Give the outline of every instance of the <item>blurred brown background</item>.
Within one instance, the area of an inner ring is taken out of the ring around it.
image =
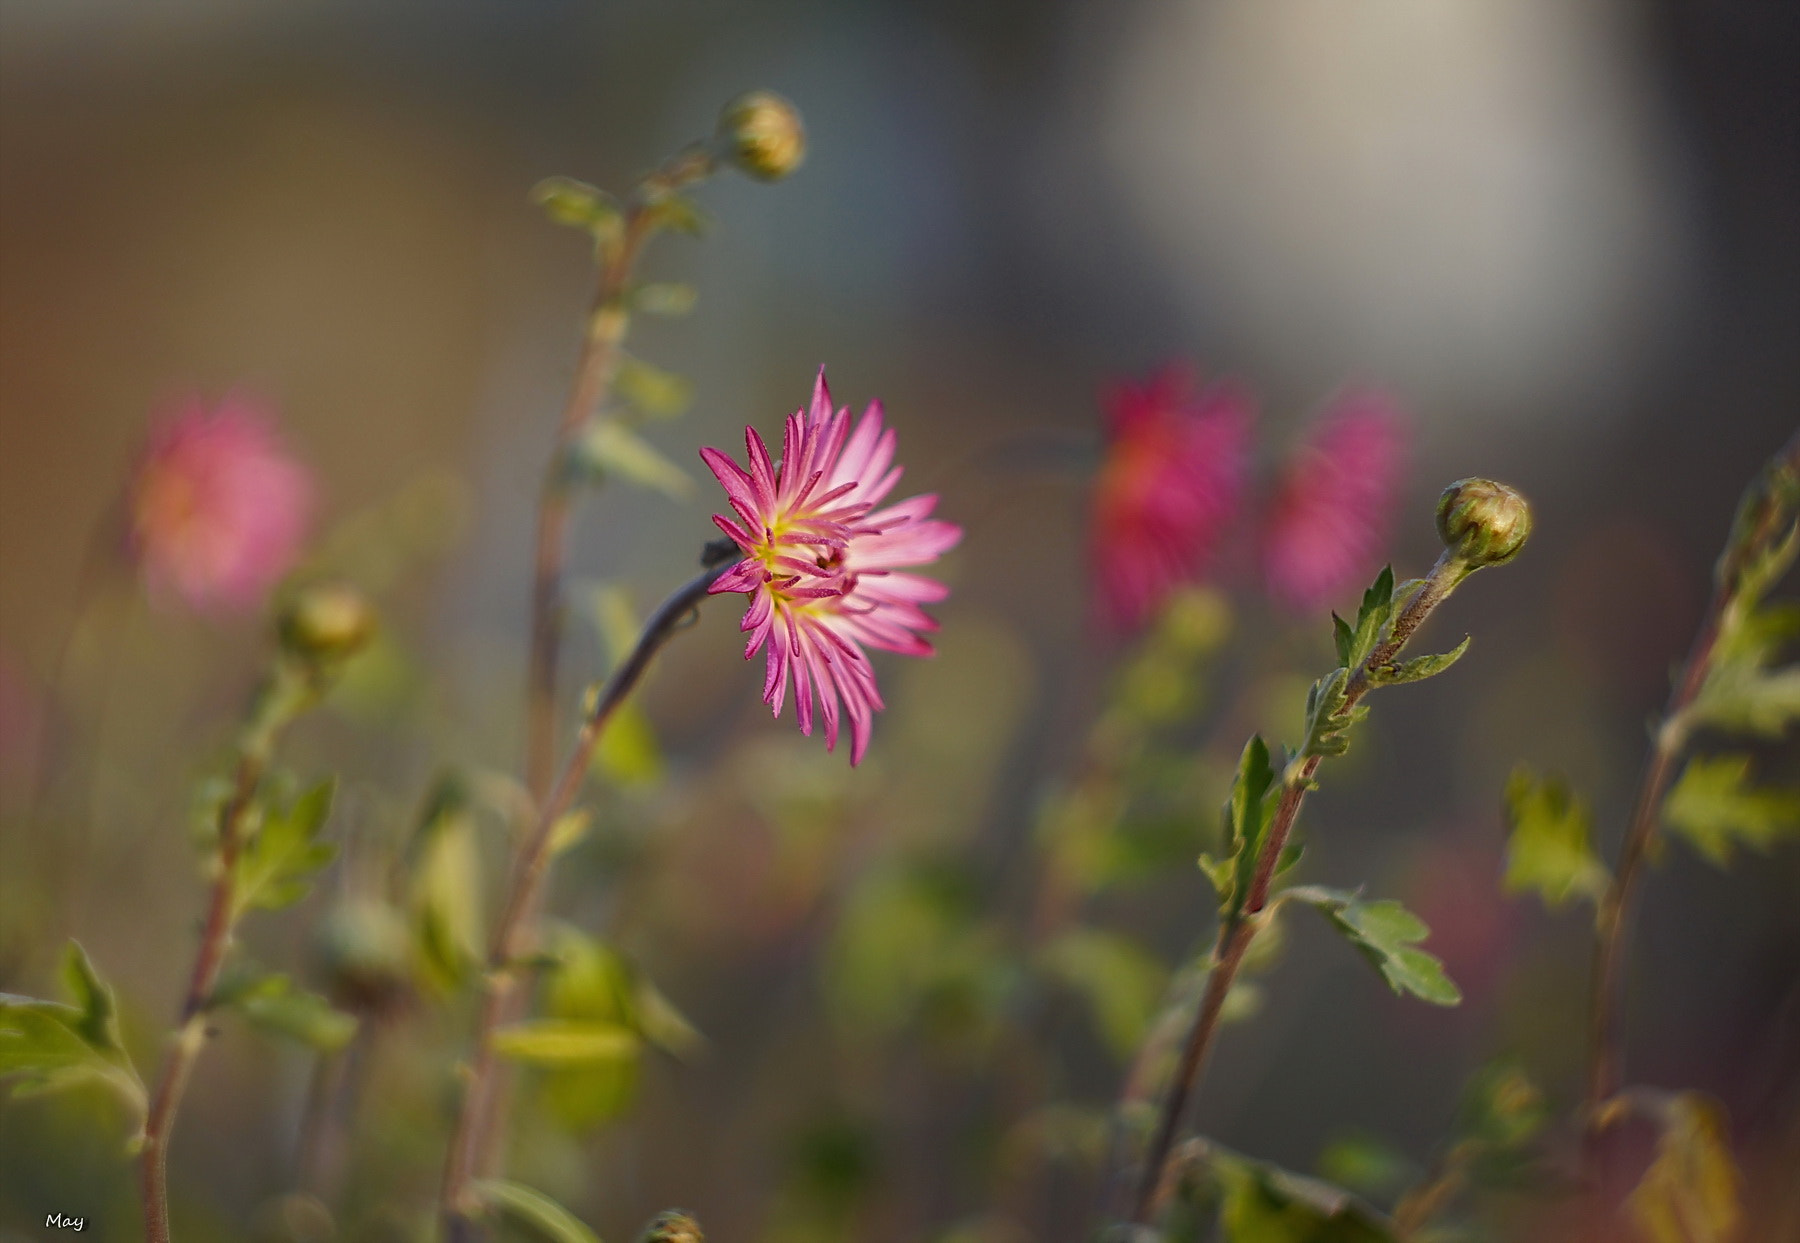
[[[590,279],[583,243],[526,201],[535,180],[559,172],[613,188],[709,126],[724,98],[763,85],[797,101],[811,133],[804,171],[773,188],[724,177],[700,192],[718,225],[706,240],[659,243],[646,270],[699,285],[692,318],[640,327],[637,352],[695,380],[694,413],[650,434],[683,464],[800,404],[821,361],[841,402],[886,401],[914,484],[964,525],[938,666],[881,666],[895,707],[877,726],[874,767],[898,833],[951,835],[1008,899],[1035,799],[1072,756],[1111,654],[1084,629],[1081,472],[1017,447],[1093,437],[1099,385],[1177,355],[1243,378],[1263,397],[1263,442],[1275,447],[1341,382],[1375,378],[1402,395],[1420,436],[1393,557],[1415,571],[1433,555],[1429,502],[1447,480],[1477,472],[1515,482],[1538,504],[1538,535],[1519,564],[1472,583],[1439,624],[1477,640],[1457,675],[1381,704],[1370,745],[1309,813],[1321,876],[1405,893],[1436,927],[1453,974],[1493,978],[1451,1015],[1391,1002],[1326,938],[1300,937],[1258,1033],[1229,1032],[1203,1122],[1230,1144],[1305,1168],[1325,1136],[1355,1124],[1426,1152],[1470,1063],[1502,1046],[1530,1051],[1551,1079],[1571,1071],[1585,949],[1574,924],[1495,897],[1503,777],[1517,760],[1565,768],[1595,800],[1610,850],[1669,664],[1683,651],[1739,488],[1796,424],[1800,378],[1800,8],[1755,0],[1198,3],[472,3],[9,0],[0,9],[0,666],[20,707],[0,776],[0,988],[35,986],[65,936],[80,935],[155,1028],[176,994],[199,888],[179,830],[189,781],[215,759],[256,662],[257,629],[118,606],[125,638],[76,637],[70,706],[45,705],[84,564],[150,414],[171,397],[243,389],[271,400],[325,490],[327,525],[422,488],[426,551],[390,577],[390,631],[409,654],[386,692],[428,722],[424,741],[359,744],[349,727],[318,728],[304,743],[368,787],[361,816],[398,819],[442,762],[514,766],[532,493],[569,370]],[[675,846],[674,893],[735,929],[646,951],[717,1050],[704,1069],[663,1073],[584,1178],[605,1238],[676,1201],[753,1238],[808,1074],[804,1051],[768,1044],[767,1008],[811,1004],[782,943],[742,933],[781,905],[718,823]],[[1723,1096],[1755,1160],[1793,1155],[1800,1019],[1800,860],[1793,851],[1721,875],[1676,850],[1646,890],[1634,997],[1633,1076]],[[705,780],[755,790],[754,746],[788,744],[792,723],[768,724],[721,607],[661,670],[650,695],[679,801]],[[618,487],[585,505],[575,544],[578,578],[629,582],[641,608],[683,575],[717,505],[709,484],[687,505]],[[222,1221],[280,1185],[281,1140],[237,1137],[233,1092],[264,1093],[271,1054],[222,1051],[195,1094],[177,1163],[233,1162]],[[109,702],[93,768],[55,795],[95,853],[25,838],[33,771],[45,748],[69,745]],[[1171,953],[1205,922],[1198,875],[1165,893]],[[973,1211],[950,1173],[906,1226]],[[577,626],[571,681],[593,674],[598,646]],[[291,1111],[299,1071],[286,1065],[277,1103]],[[568,898],[603,925],[605,898]],[[1291,733],[1299,701],[1269,711]]]

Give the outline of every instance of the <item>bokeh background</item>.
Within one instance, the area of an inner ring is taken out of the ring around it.
[[[853,934],[893,876],[935,867],[966,906],[1004,924],[1029,914],[1037,808],[1074,767],[1121,650],[1089,628],[1083,530],[1101,386],[1181,356],[1254,389],[1271,457],[1341,384],[1375,380],[1400,396],[1417,435],[1391,556],[1415,573],[1436,554],[1429,507],[1444,482],[1477,472],[1518,484],[1537,504],[1538,534],[1518,564],[1473,580],[1433,626],[1476,645],[1452,676],[1381,698],[1365,741],[1308,809],[1314,878],[1406,898],[1469,996],[1453,1013],[1392,999],[1327,932],[1298,925],[1256,1022],[1226,1033],[1201,1115],[1221,1141],[1302,1170],[1345,1131],[1371,1132],[1425,1162],[1472,1066],[1505,1051],[1566,1095],[1579,1068],[1584,922],[1499,895],[1504,777],[1521,760],[1566,771],[1593,800],[1611,854],[1653,713],[1705,599],[1708,572],[1742,483],[1795,427],[1800,382],[1800,9],[1760,0],[1105,3],[467,3],[6,0],[0,28],[0,990],[43,992],[63,940],[77,935],[119,984],[143,1050],[174,1012],[201,892],[185,825],[193,781],[215,768],[260,661],[262,627],[155,610],[110,563],[119,487],[152,415],[176,397],[243,391],[269,402],[323,483],[325,559],[367,582],[388,616],[378,667],[296,740],[295,768],[345,774],[344,834],[398,841],[442,768],[516,770],[532,502],[593,279],[580,236],[547,223],[526,192],[550,173],[616,188],[710,125],[724,98],[763,85],[798,102],[811,135],[805,169],[774,187],[723,177],[701,190],[713,233],[658,243],[646,273],[699,286],[691,318],[641,324],[633,348],[694,381],[693,413],[648,434],[682,464],[799,405],[822,362],[841,401],[885,400],[909,473],[968,534],[949,562],[939,659],[880,665],[890,702],[862,770],[767,717],[723,606],[667,655],[646,694],[661,759],[597,801],[612,828],[569,860],[556,908],[637,958],[709,1039],[695,1063],[651,1062],[631,1111],[585,1138],[524,1126],[516,1164],[615,1239],[667,1204],[690,1206],[720,1239],[926,1238],[990,1211],[1008,1090],[1005,1046],[890,1014],[919,941]],[[1675,848],[1646,887],[1632,982],[1631,1078],[1713,1092],[1729,1105],[1761,1222],[1795,1229],[1800,1125],[1800,854],[1790,850],[1722,874]],[[1329,651],[1322,617],[1286,618],[1226,581],[1237,611],[1190,739],[1206,797],[1166,871],[1099,912],[1174,959],[1204,938],[1212,898],[1188,861],[1214,830],[1209,776],[1253,727],[1293,736],[1306,683]],[[174,1148],[178,1211],[194,1238],[250,1238],[291,1179],[307,1057],[229,1030],[204,1063]],[[433,1188],[459,1018],[410,1016],[381,1051],[350,1185],[367,1237],[397,1237]],[[45,1212],[89,1213],[100,1239],[136,1237],[127,1168],[108,1140],[40,1103],[0,1107],[0,1238],[33,1238]],[[718,503],[709,482],[683,503],[621,485],[584,502],[573,547],[576,600],[609,583],[644,609],[686,574]],[[1117,1090],[1117,1057],[1067,1015],[1055,1094],[1099,1106]],[[1041,1238],[1077,1238],[1087,1183],[1053,1164],[1030,1181],[1018,1221]],[[263,958],[300,965],[328,893],[250,933]],[[572,624],[571,687],[605,667],[597,628]]]

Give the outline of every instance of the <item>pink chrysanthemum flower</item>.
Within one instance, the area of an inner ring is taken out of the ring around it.
[[[269,417],[240,398],[228,398],[213,410],[193,400],[152,431],[132,474],[127,501],[128,546],[154,599],[174,598],[200,612],[232,612],[254,607],[297,560],[312,510],[313,486],[309,472],[285,450]]]
[[[1407,438],[1404,422],[1393,400],[1377,391],[1353,390],[1337,398],[1316,422],[1285,467],[1263,521],[1259,556],[1269,592],[1278,602],[1297,610],[1309,610],[1333,601],[1359,586],[1376,565],[1387,536],[1390,513],[1403,472]]]
[[[790,678],[801,732],[812,734],[815,693],[829,749],[836,748],[841,708],[850,725],[852,765],[860,761],[869,743],[873,714],[883,706],[865,647],[924,657],[933,650],[924,636],[938,627],[920,606],[944,599],[948,589],[934,580],[902,571],[934,561],[961,539],[961,527],[931,518],[937,497],[925,494],[876,510],[902,474],[893,464],[896,434],[883,426],[881,403],[872,402],[852,431],[848,408],[834,411],[822,368],[808,409],[787,417],[780,462],[774,462],[757,431],[746,427],[747,471],[719,449],[704,448],[701,456],[724,488],[737,518],[715,515],[715,521],[746,555],[710,589],[751,595],[741,628],[749,634],[745,658],[768,646],[764,698],[778,717]]]
[[[1097,588],[1095,599],[1100,622],[1116,632],[1139,628],[1179,585],[1196,579],[1206,569],[1240,507],[1249,464],[1252,411],[1248,398],[1233,385],[1212,385],[1196,395],[1191,371],[1171,364],[1142,384],[1122,383],[1106,398],[1106,455],[1096,484],[1090,557]]]

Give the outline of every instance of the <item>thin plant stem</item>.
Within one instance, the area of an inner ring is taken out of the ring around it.
[[[1693,644],[1656,729],[1634,801],[1617,867],[1597,910],[1591,987],[1587,1080],[1583,1114],[1582,1177],[1587,1187],[1597,1188],[1601,1173],[1601,1137],[1605,1127],[1604,1105],[1618,1092],[1621,1083],[1620,1018],[1632,903],[1637,884],[1654,841],[1661,806],[1676,765],[1692,731],[1689,711],[1707,682],[1722,634],[1741,620],[1740,577],[1745,566],[1766,551],[1792,521],[1792,514],[1761,496],[1754,484],[1716,573],[1714,589]],[[1800,474],[1800,436],[1795,436],[1770,465],[1768,478],[1782,471]]]
[[[484,1154],[497,1148],[505,1127],[495,1088],[500,1064],[493,1038],[523,1003],[527,956],[535,945],[535,914],[549,871],[556,825],[577,796],[608,723],[642,678],[654,656],[680,629],[720,576],[738,560],[735,551],[717,555],[709,545],[708,567],[671,595],[648,620],[632,652],[615,671],[584,716],[569,757],[558,780],[538,809],[536,820],[516,858],[506,902],[492,944],[473,1057],[447,1158],[439,1212],[446,1239],[461,1243],[474,1237],[469,1193]]]
[[[219,813],[219,840],[216,868],[199,946],[190,976],[177,1028],[164,1057],[147,1116],[140,1151],[140,1183],[148,1243],[170,1243],[166,1159],[174,1124],[188,1083],[208,1035],[208,1007],[231,941],[237,912],[237,867],[246,820],[279,734],[305,701],[302,677],[283,660],[259,695],[239,748],[231,792]]]
[[[1210,1054],[1227,996],[1253,940],[1264,925],[1263,912],[1281,856],[1322,757],[1315,754],[1292,766],[1283,776],[1280,799],[1258,859],[1241,918],[1232,920],[1220,933],[1212,953],[1206,988],[1163,1102],[1132,1203],[1130,1219],[1133,1224],[1148,1224],[1166,1196],[1168,1167],[1177,1136]],[[1391,662],[1423,621],[1469,572],[1467,564],[1446,551],[1391,624],[1387,638],[1376,646],[1349,678],[1339,716],[1346,716],[1371,687],[1370,668]]]

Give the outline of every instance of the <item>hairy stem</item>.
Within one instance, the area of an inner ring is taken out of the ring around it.
[[[153,1093],[142,1139],[140,1181],[148,1243],[170,1243],[166,1160],[174,1123],[188,1083],[207,1036],[207,1009],[235,929],[237,865],[246,820],[278,735],[299,709],[304,691],[296,673],[283,663],[260,695],[240,746],[231,793],[219,813],[219,845],[208,909],[181,1011],[181,1020],[166,1052]]]
[[[734,549],[723,557],[708,555],[708,567],[669,597],[647,622],[632,652],[613,674],[582,721],[571,754],[552,790],[541,802],[535,822],[516,859],[503,914],[495,932],[476,1035],[475,1050],[447,1158],[439,1210],[446,1239],[458,1242],[474,1238],[469,1191],[485,1153],[495,1150],[503,1133],[503,1113],[496,1088],[500,1063],[494,1047],[494,1034],[511,1020],[524,1000],[525,958],[535,945],[535,915],[548,874],[555,828],[578,794],[607,724],[644,675],[652,659],[679,630],[716,581],[738,559]]]
[[[1759,482],[1743,502],[1731,542],[1717,567],[1715,587],[1697,634],[1655,732],[1631,812],[1617,867],[1598,908],[1591,985],[1587,1083],[1583,1114],[1582,1176],[1588,1187],[1597,1187],[1601,1172],[1601,1137],[1605,1124],[1602,1106],[1618,1092],[1622,1078],[1619,1029],[1623,990],[1622,977],[1630,931],[1631,904],[1643,866],[1653,844],[1663,798],[1690,733],[1689,710],[1707,682],[1722,635],[1742,621],[1740,578],[1745,567],[1778,540],[1792,521],[1792,514],[1763,491]],[[1775,458],[1764,477],[1772,480],[1779,472],[1800,473],[1800,436],[1796,436]]]
[[[1241,917],[1227,922],[1214,946],[1205,992],[1161,1107],[1155,1131],[1145,1157],[1130,1215],[1133,1224],[1148,1224],[1167,1195],[1166,1174],[1177,1135],[1205,1067],[1227,996],[1248,950],[1263,924],[1261,917],[1278,864],[1322,757],[1314,754],[1284,773],[1279,803],[1258,859]],[[1392,661],[1424,620],[1470,570],[1447,551],[1393,621],[1387,636],[1353,672],[1346,686],[1346,699],[1338,714],[1345,717],[1371,687],[1369,669]]]

